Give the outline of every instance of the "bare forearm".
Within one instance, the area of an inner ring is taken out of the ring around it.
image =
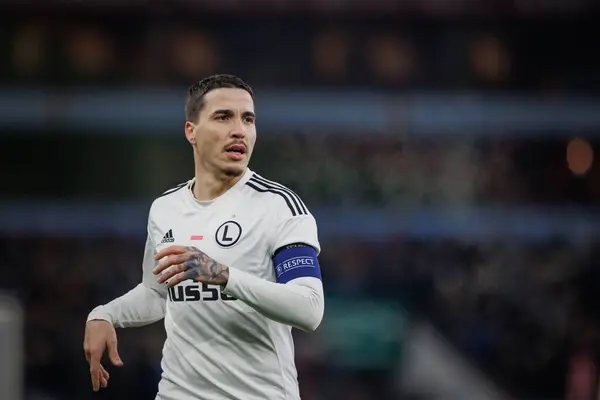
[[[241,300],[265,316],[278,322],[292,326],[305,331],[314,331],[319,325],[322,319],[324,311],[324,302],[323,287],[320,280],[313,277],[299,278],[284,284],[270,282],[236,269],[229,269],[228,283],[222,291]]]
[[[104,305],[96,307],[89,315],[87,319],[89,321],[95,319],[107,320],[115,326],[120,328],[142,326],[151,324],[165,317],[166,298],[156,290],[140,282],[140,284],[125,294]]]

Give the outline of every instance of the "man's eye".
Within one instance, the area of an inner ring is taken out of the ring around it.
[[[224,115],[219,115],[215,117],[215,119],[220,120],[222,121],[227,120],[228,116]]]

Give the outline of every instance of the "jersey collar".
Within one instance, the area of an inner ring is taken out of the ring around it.
[[[220,196],[212,200],[208,201],[200,201],[195,198],[192,191],[195,183],[195,177],[188,182],[186,191],[188,196],[192,201],[198,205],[203,206],[207,206],[214,203],[223,198],[227,197],[232,193],[239,191],[254,174],[254,172],[247,167],[246,170],[240,179],[228,190]]]

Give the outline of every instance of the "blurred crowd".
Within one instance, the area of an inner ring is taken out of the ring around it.
[[[298,365],[303,396],[307,400],[333,399],[418,398],[416,392],[400,397],[397,385],[404,340],[414,321],[425,318],[431,321],[476,365],[480,366],[490,377],[519,398],[564,398],[569,360],[578,350],[595,342],[600,315],[596,296],[600,280],[594,261],[598,255],[598,246],[560,243],[529,245],[524,243],[496,242],[476,245],[458,241],[416,241],[406,238],[394,238],[382,243],[345,242],[323,238],[322,262],[328,305],[324,322],[315,334],[296,334]],[[82,351],[82,337],[85,318],[91,308],[127,291],[140,281],[142,241],[122,238],[94,239],[30,237],[19,239],[5,237],[0,241],[2,269],[9,272],[1,287],[15,291],[24,302],[26,312],[27,378],[28,399],[92,399],[87,366]],[[119,330],[119,349],[125,365],[120,371],[109,367],[112,377],[109,389],[96,398],[133,398],[141,400],[153,398],[160,372],[160,352],[164,334],[163,326],[159,323],[149,327]]]
[[[292,14],[256,16],[242,12],[232,13],[157,11],[152,13],[116,11],[91,12],[47,9],[36,13],[30,11],[1,24],[5,35],[0,36],[0,52],[3,84],[64,86],[83,85],[123,86],[187,85],[201,77],[217,72],[236,73],[257,87],[363,87],[385,89],[457,89],[532,90],[555,96],[562,93],[598,91],[600,84],[596,71],[600,63],[595,41],[595,20],[540,21],[535,18],[487,23],[452,23],[392,15],[372,17],[358,13],[336,19]]]
[[[365,205],[398,209],[417,207],[518,206],[583,206],[591,208],[600,201],[600,168],[593,152],[599,142],[591,135],[573,140],[566,131],[564,136],[551,139],[508,137],[465,138],[431,137],[427,138],[407,137],[400,133],[382,136],[371,134],[349,136],[333,132],[316,134],[291,132],[278,135],[260,135],[250,167],[269,179],[281,182],[298,192],[313,207],[325,205],[341,208]],[[166,189],[191,178],[192,164],[191,150],[182,135],[145,136],[143,142],[137,137],[116,134],[88,137],[55,133],[36,137],[37,147],[31,148],[31,137],[27,135],[0,138],[0,178],[6,190],[5,199],[23,199],[32,195],[31,180],[38,181],[37,188],[48,198],[64,198],[92,200],[106,199],[110,201],[138,199],[145,202]],[[59,149],[70,157],[58,158],[50,149]],[[22,163],[21,154],[27,154],[36,162]],[[19,174],[13,173],[12,165],[22,164]]]
[[[400,134],[378,137],[367,134],[356,137],[337,135],[284,135],[271,141],[261,141],[254,164],[257,170],[292,187],[314,204],[326,204],[338,207],[365,205],[398,209],[422,206],[445,207],[484,205],[509,206],[545,206],[568,205],[591,206],[600,200],[600,169],[593,159],[592,141],[580,139],[591,151],[582,150],[573,155],[569,155],[571,139],[544,140],[494,137],[490,138],[409,138]],[[575,169],[571,163],[572,157],[584,163],[583,168]],[[587,156],[590,163],[583,162]]]

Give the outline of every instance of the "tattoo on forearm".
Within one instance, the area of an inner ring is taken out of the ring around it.
[[[229,275],[228,267],[217,262],[200,250],[194,247],[189,247],[188,249],[191,255],[188,260],[183,263],[184,269],[184,278],[196,280],[210,284],[214,284],[221,285],[227,283]]]

